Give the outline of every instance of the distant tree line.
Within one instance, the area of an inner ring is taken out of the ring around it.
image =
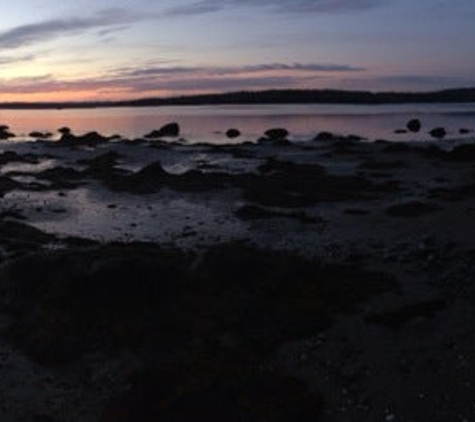
[[[282,90],[246,91],[216,94],[210,94],[183,96],[164,98],[145,98],[132,100],[118,101],[84,102],[28,102],[0,103],[0,108],[17,109],[42,109],[114,107],[172,106],[189,105],[262,104],[390,104],[421,103],[466,103],[475,102],[475,88],[464,88],[438,91],[434,92],[381,92],[377,93],[365,91],[325,90]]]

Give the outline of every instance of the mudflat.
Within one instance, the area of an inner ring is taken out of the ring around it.
[[[80,137],[68,135],[67,142],[8,142],[0,155],[1,234],[0,301],[1,322],[0,353],[0,420],[96,421],[179,420],[470,421],[475,412],[473,381],[475,245],[472,228],[475,211],[475,145],[469,141],[411,143],[365,142],[357,137],[324,136],[303,142],[289,142],[284,133],[273,133],[259,142],[219,146],[144,139],[127,140],[91,134]]]

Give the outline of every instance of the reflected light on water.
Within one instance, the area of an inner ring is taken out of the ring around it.
[[[419,140],[430,139],[426,132],[436,126],[446,126],[450,136],[457,137],[459,128],[474,129],[475,113],[475,104],[455,105],[431,105],[368,106],[340,105],[288,105],[254,106],[191,106],[169,107],[118,108],[43,110],[0,110],[0,124],[7,124],[20,139],[25,139],[30,132],[34,130],[55,132],[59,127],[68,126],[77,134],[95,130],[107,135],[117,134],[130,138],[139,137],[172,121],[180,122],[183,137],[191,142],[200,142],[227,143],[225,132],[230,128],[239,128],[244,136],[237,141],[258,139],[266,129],[283,126],[289,130],[293,139],[310,139],[320,131],[328,131],[345,135],[356,134],[372,140],[380,138],[394,140]],[[424,129],[420,135],[395,135],[393,130],[404,128],[408,120],[415,117],[422,119]]]

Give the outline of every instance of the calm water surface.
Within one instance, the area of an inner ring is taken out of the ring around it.
[[[29,132],[35,130],[55,132],[61,126],[68,126],[77,134],[95,130],[107,135],[118,134],[128,138],[137,138],[167,123],[175,121],[181,124],[183,138],[191,142],[229,143],[224,134],[228,128],[239,128],[244,135],[238,140],[256,140],[265,130],[275,127],[286,127],[291,133],[291,138],[297,140],[310,139],[320,131],[328,131],[341,134],[357,134],[372,140],[377,139],[400,140],[430,140],[427,131],[437,126],[443,126],[447,128],[450,137],[461,138],[459,128],[475,129],[475,103],[471,104],[429,104],[365,106],[361,105],[247,105],[163,107],[57,110],[0,110],[0,124],[7,124],[19,139],[27,139]],[[416,117],[422,120],[424,128],[423,133],[416,135],[395,135],[394,129],[404,128],[408,120]]]

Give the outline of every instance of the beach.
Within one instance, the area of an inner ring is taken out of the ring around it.
[[[413,142],[367,141],[358,135],[319,133],[295,140],[285,129],[271,130],[252,142],[236,139],[227,144],[186,142],[168,125],[147,137],[129,139],[92,133],[76,135],[65,127],[58,139],[3,143],[0,155],[1,232],[0,305],[1,420],[82,421],[189,420],[470,421],[475,413],[473,347],[475,343],[474,286],[475,243],[472,228],[475,211],[475,148],[472,131],[440,140]]]

